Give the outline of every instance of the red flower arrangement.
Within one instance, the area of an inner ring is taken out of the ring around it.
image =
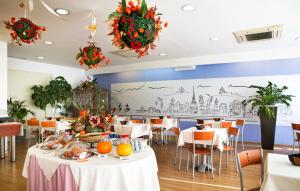
[[[154,41],[158,38],[159,34],[163,27],[162,21],[160,19],[160,14],[155,11],[157,11],[156,7],[152,7],[148,9],[145,0],[142,1],[142,3],[138,0],[136,5],[131,1],[128,2],[128,6],[126,3],[126,0],[122,0],[117,10],[109,15],[109,20],[111,20],[110,26],[111,26],[113,30],[109,35],[113,35],[112,43],[116,46],[122,49],[126,47],[135,50],[139,57],[147,55],[149,48],[154,49],[155,47]],[[164,27],[167,27],[168,23],[164,23]]]
[[[44,27],[35,25],[32,21],[26,18],[20,18],[17,20],[13,17],[9,20],[11,21],[4,21],[5,24],[7,29],[11,30],[10,36],[11,35],[13,41],[14,41],[20,46],[23,44],[21,43],[26,43],[28,44],[33,43],[37,40],[41,39],[41,33],[42,31],[46,31],[46,28]]]
[[[88,69],[91,69],[99,67],[101,64],[101,62],[106,62],[104,63],[109,64],[110,60],[105,57],[102,53],[101,48],[96,46],[95,43],[89,43],[89,45],[88,46],[83,48],[82,50],[80,47],[80,52],[77,54],[76,59],[76,60],[80,59],[79,61],[81,66],[85,65],[88,66]]]

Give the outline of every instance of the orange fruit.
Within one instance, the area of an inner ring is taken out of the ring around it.
[[[111,152],[112,148],[112,143],[107,141],[108,142],[99,142],[97,146],[97,149],[98,153],[103,154],[107,154]]]

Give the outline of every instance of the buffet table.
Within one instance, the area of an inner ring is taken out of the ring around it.
[[[152,134],[151,127],[149,124],[130,124],[128,125],[114,125],[114,130],[116,134],[125,134],[129,135],[130,138],[137,138],[143,136],[150,136],[148,137],[152,138]]]
[[[87,162],[80,162],[62,159],[57,156],[55,151],[45,151],[40,149],[35,145],[28,150],[24,165],[22,174],[27,180],[27,191],[40,191],[38,190],[49,191],[55,190],[64,191],[111,191],[159,191],[160,189],[157,173],[158,171],[156,159],[154,151],[150,147],[146,150],[142,152],[133,153],[128,160],[122,160],[112,155],[108,156],[108,158],[99,158],[96,156],[92,156]]]
[[[263,183],[261,189],[261,191],[294,191],[299,190],[300,186],[300,167],[298,166],[294,166],[289,160],[287,155],[275,154],[269,153],[267,156],[265,164],[265,174]]]
[[[23,127],[21,123],[14,122],[12,123],[0,123],[0,140],[1,144],[0,153],[0,157],[1,159],[5,158],[5,148],[6,142],[5,137],[9,137],[10,139],[10,160],[13,162],[17,161],[16,160],[16,153],[15,155],[16,147],[16,143],[15,136],[22,135],[23,135]]]

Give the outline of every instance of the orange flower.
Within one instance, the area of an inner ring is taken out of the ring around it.
[[[137,38],[138,36],[138,32],[135,32],[134,34],[134,38]]]
[[[140,33],[144,33],[144,29],[142,28],[140,28],[138,29]]]
[[[81,110],[79,114],[80,114],[80,118],[84,118],[88,116],[89,114],[89,113],[86,109],[82,109],[84,110]]]
[[[128,4],[130,5],[128,6],[134,7],[134,3],[131,1],[130,0]]]
[[[131,9],[128,7],[126,7],[126,12],[129,16],[131,13]]]
[[[120,6],[122,5],[118,6],[117,11],[118,13],[122,13],[122,6]]]

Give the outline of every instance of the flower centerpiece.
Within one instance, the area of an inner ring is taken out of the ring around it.
[[[13,17],[8,21],[4,21],[5,24],[7,29],[11,30],[11,32],[10,34],[12,38],[12,41],[14,41],[19,45],[21,46],[23,42],[28,44],[33,43],[37,40],[41,39],[41,35],[42,31],[46,31],[46,28],[35,24],[30,20],[27,18],[22,17],[17,20]]]
[[[79,60],[81,66],[85,65],[88,66],[88,69],[91,69],[99,67],[103,62],[107,64],[109,64],[110,60],[105,57],[102,53],[101,48],[96,46],[95,43],[91,42],[89,42],[89,45],[83,48],[78,49],[80,50],[76,57],[76,60]]]
[[[71,127],[73,134],[78,134],[78,133],[82,134],[98,132],[103,132],[110,131],[110,129],[112,121],[112,116],[109,114],[105,114],[105,113],[97,115],[94,115],[89,112],[90,111],[86,109],[82,109],[79,114],[79,118],[71,125]]]
[[[133,1],[129,1],[127,5],[126,0],[122,0],[117,10],[109,15],[109,20],[111,20],[110,26],[114,30],[108,35],[113,35],[113,39],[112,41],[114,45],[122,49],[126,47],[134,51],[138,54],[138,58],[148,54],[149,48],[154,49],[155,47],[154,41],[158,38],[159,34],[163,27],[163,25],[160,17],[161,13],[157,13],[157,8],[155,7],[148,8],[145,0],[142,1],[142,3],[138,0],[136,5]],[[168,23],[164,23],[164,26],[167,27]]]

